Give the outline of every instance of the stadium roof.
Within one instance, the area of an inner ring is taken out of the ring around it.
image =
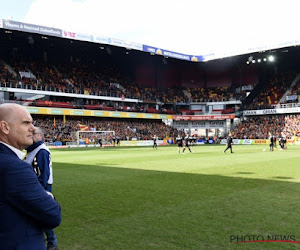
[[[99,43],[103,43],[142,50],[153,53],[185,60],[198,61],[204,61],[236,55],[292,46],[300,44],[300,34],[296,32],[298,23],[297,2],[293,0],[279,1],[262,1],[254,0],[249,2],[234,0],[223,1],[219,0],[204,1],[194,0],[187,1],[167,0],[161,1],[155,0],[145,3],[135,0],[122,1],[118,0],[105,1],[87,0],[54,0],[50,1],[40,0],[27,0],[21,1],[11,0],[2,5],[0,11],[0,18],[41,26],[56,28],[62,30],[64,37],[74,39],[96,42],[97,38],[100,38]]]

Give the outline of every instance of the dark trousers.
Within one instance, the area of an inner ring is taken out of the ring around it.
[[[232,150],[232,145],[230,144],[228,145],[227,145],[226,149],[223,151],[226,152],[229,148],[232,154],[233,153]]]

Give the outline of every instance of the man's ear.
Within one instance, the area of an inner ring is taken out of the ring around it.
[[[8,133],[9,135],[10,127],[9,125],[8,122],[4,121],[0,121],[0,131],[4,132],[3,133],[7,135]]]

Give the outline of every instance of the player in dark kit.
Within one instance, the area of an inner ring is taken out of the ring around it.
[[[270,151],[274,151],[274,148],[275,136],[270,133],[269,132],[270,138],[269,136],[270,143],[269,147],[270,145]]]
[[[225,150],[222,152],[225,153],[229,148],[232,154],[233,153],[232,149],[232,145],[233,141],[231,135],[231,134],[230,132],[227,138],[227,146]]]
[[[181,135],[180,137],[179,133],[176,139],[176,142],[178,146],[178,152],[180,155],[180,148],[184,147],[183,146],[183,139]]]
[[[102,138],[100,136],[98,139],[98,143],[100,146],[101,149],[102,147]]]
[[[286,144],[286,137],[282,132],[281,134],[281,138],[280,136],[279,142],[281,149],[282,150],[287,149]]]
[[[184,139],[184,146],[182,154],[184,154],[186,148],[188,148],[191,154],[192,152],[189,146],[189,142],[190,140],[188,135],[186,135],[186,137]]]
[[[113,144],[114,147],[116,142],[116,137],[114,135],[112,138]]]
[[[153,150],[154,148],[157,149],[157,139],[158,139],[156,135],[154,135],[153,140]]]

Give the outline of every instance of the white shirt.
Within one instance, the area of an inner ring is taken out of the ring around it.
[[[20,150],[16,148],[1,141],[0,142],[1,143],[3,144],[12,150],[18,157],[19,158],[22,160],[24,157],[25,153],[24,153]]]

